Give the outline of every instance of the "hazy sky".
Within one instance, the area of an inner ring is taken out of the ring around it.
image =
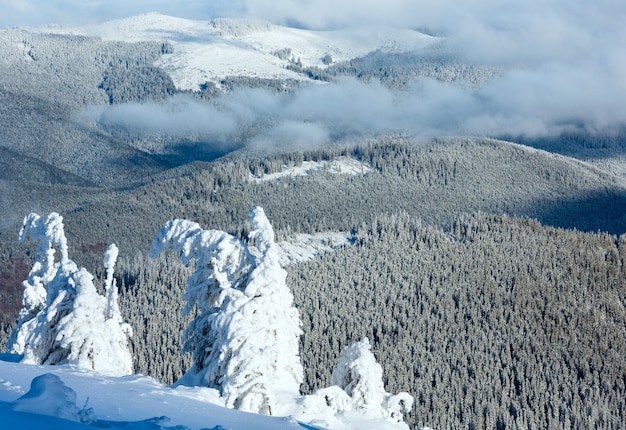
[[[229,0],[148,1],[142,0],[125,1],[117,0],[102,1],[88,0],[0,0],[0,26],[10,26],[49,23],[74,23],[112,19],[153,11],[189,18],[208,19],[219,16],[250,17],[269,20],[278,23],[291,23],[309,27],[324,28],[360,24],[386,24],[428,27],[435,29],[461,30],[465,27],[491,27],[504,32],[521,32],[541,30],[546,35],[559,37],[576,25],[583,32],[587,29],[608,29],[612,27],[622,27],[626,3],[621,0],[516,0],[512,1],[492,0],[373,0]],[[550,29],[544,27],[549,24]]]

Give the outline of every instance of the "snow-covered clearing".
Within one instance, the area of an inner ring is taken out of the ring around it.
[[[251,173],[249,179],[252,182],[260,183],[261,182],[274,180],[285,177],[296,176],[305,176],[317,171],[324,170],[331,173],[357,175],[368,173],[372,171],[372,167],[367,164],[350,157],[339,157],[331,161],[304,161],[300,166],[284,166],[281,171],[260,176],[256,176]]]
[[[153,13],[149,13],[96,25],[79,27],[43,27],[38,31],[99,37],[105,40],[111,40],[131,42],[146,41],[168,41],[173,47],[175,52],[164,55],[157,65],[163,68],[172,78],[179,89],[198,90],[201,85],[209,81],[218,83],[220,79],[230,76],[307,80],[307,76],[285,69],[292,62],[297,62],[305,67],[310,66],[327,67],[323,58],[329,55],[333,62],[344,61],[378,50],[389,52],[404,52],[421,48],[438,39],[410,29],[382,28],[359,28],[336,31],[316,31],[291,28],[258,21],[231,19],[219,19],[208,21],[190,20]]]
[[[351,245],[353,241],[353,237],[350,233],[342,232],[324,232],[313,234],[302,234],[304,233],[290,235],[288,240],[277,243],[282,252],[281,259],[281,264],[285,267],[291,264],[296,264],[311,260],[320,253],[328,252],[344,246]]]

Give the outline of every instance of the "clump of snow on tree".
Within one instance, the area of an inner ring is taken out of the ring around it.
[[[303,371],[299,355],[299,337],[302,333],[299,314],[293,303],[293,297],[286,283],[287,272],[281,267],[279,249],[274,240],[274,231],[262,208],[258,207],[248,213],[251,230],[248,244],[224,232],[215,230],[204,230],[196,223],[185,220],[170,221],[157,235],[152,245],[151,254],[154,258],[166,248],[172,248],[179,254],[181,262],[188,265],[194,260],[196,269],[187,282],[185,313],[197,306],[198,314],[184,333],[184,351],[193,353],[194,365],[177,384],[184,385],[201,385],[219,389],[227,407],[263,414],[277,413],[286,399],[293,401],[299,394],[299,387],[303,379]]]
[[[388,418],[401,423],[404,418],[403,414],[411,410],[413,403],[413,399],[411,395],[405,392],[393,395],[385,391],[382,376],[382,368],[377,362],[371,351],[371,346],[367,337],[361,341],[351,344],[342,352],[332,373],[332,386],[318,390],[315,394],[305,397],[303,404],[307,409],[322,411],[329,408],[333,410],[334,414],[342,414],[355,412],[373,418]]]
[[[16,330],[12,334],[8,344],[13,345],[12,353],[23,354],[23,341],[14,337],[21,333],[20,327],[35,317],[46,306],[47,286],[54,277],[58,266],[55,262],[55,246],[61,249],[62,260],[67,260],[67,242],[64,235],[64,228],[61,217],[56,214],[50,214],[46,222],[36,214],[32,213],[25,217],[22,228],[19,233],[19,240],[23,241],[28,234],[38,243],[36,250],[35,261],[27,279],[23,283],[24,290],[23,297],[23,307],[21,311]]]
[[[113,244],[105,254],[105,269],[107,276],[105,285],[106,297],[99,295],[93,282],[94,277],[84,268],[80,268],[68,257],[67,244],[61,215],[52,212],[45,221],[39,215],[32,213],[25,218],[19,237],[22,242],[29,233],[33,240],[39,241],[34,264],[24,285],[24,305],[17,326],[9,338],[8,349],[13,354],[23,354],[22,362],[29,364],[70,364],[108,374],[117,375],[131,374],[133,370],[132,359],[128,347],[128,336],[132,335],[132,328],[122,320],[117,301],[117,289],[113,276],[113,269],[117,255],[117,248]],[[60,249],[61,257],[59,261],[55,261],[56,248]]]

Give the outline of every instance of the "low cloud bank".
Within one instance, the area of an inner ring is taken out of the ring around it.
[[[418,136],[457,135],[522,135],[528,137],[556,136],[564,132],[582,132],[590,134],[615,134],[626,126],[626,111],[622,108],[626,95],[626,86],[621,72],[626,66],[626,57],[600,67],[592,64],[587,68],[556,64],[533,68],[513,69],[494,79],[475,91],[425,78],[416,79],[408,90],[391,90],[377,82],[365,83],[347,77],[331,84],[310,86],[288,95],[261,90],[241,90],[225,95],[209,103],[180,95],[162,103],[133,104],[113,106],[90,112],[91,119],[108,129],[122,129],[147,136],[158,135],[189,137],[222,145],[247,143],[265,146],[284,146],[310,147],[336,139],[400,130]]]

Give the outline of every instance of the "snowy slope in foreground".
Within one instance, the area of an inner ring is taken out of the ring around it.
[[[150,378],[138,375],[123,377],[108,377],[82,370],[61,366],[36,366],[0,361],[0,402],[13,402],[29,390],[32,379],[42,374],[51,373],[59,376],[65,385],[77,393],[76,403],[80,409],[88,402],[88,407],[93,409],[96,419],[119,422],[136,422],[163,416],[170,418],[167,426],[183,425],[192,428],[209,428],[221,425],[226,428],[270,428],[301,428],[295,421],[284,418],[274,418],[249,414],[227,409],[212,403],[220,400],[214,390],[197,388],[196,389],[174,390],[166,387]],[[38,402],[41,405],[54,402],[56,397],[54,387],[49,387]],[[24,415],[26,428],[32,428],[29,423],[33,420],[38,422],[42,418]],[[6,406],[0,408],[0,422],[5,422]],[[63,417],[67,411],[66,407],[58,413]]]
[[[322,58],[329,54],[334,62],[347,60],[364,55],[378,49],[389,52],[402,52],[422,48],[437,39],[410,29],[372,28],[349,29],[334,31],[316,31],[290,28],[257,21],[230,19],[218,19],[210,21],[197,21],[151,13],[105,23],[100,25],[71,28],[45,27],[39,31],[67,34],[77,34],[99,37],[103,39],[132,42],[141,41],[168,41],[174,48],[174,52],[163,56],[158,64],[172,77],[176,85],[181,89],[198,90],[200,85],[210,81],[216,82],[227,76],[244,76],[264,78],[297,79],[302,80],[308,78],[285,68],[291,60],[299,60],[303,66],[314,66],[325,67]]]
[[[217,391],[206,388],[181,387],[174,389],[164,386],[151,378],[138,375],[122,377],[108,377],[96,373],[65,366],[37,366],[1,361],[11,356],[0,355],[0,421],[2,429],[84,429],[98,427],[103,428],[158,429],[179,426],[176,430],[221,428],[226,429],[312,429],[324,427],[350,429],[401,429],[407,426],[386,421],[365,419],[361,416],[325,417],[314,416],[298,417],[299,421],[292,417],[271,417],[246,413],[221,407]],[[92,408],[90,415],[93,427],[78,422],[79,411]],[[39,380],[40,386],[23,399],[22,395],[29,392],[33,379],[46,374],[53,374],[60,378],[48,377]],[[75,401],[71,397],[64,385],[75,392]]]

